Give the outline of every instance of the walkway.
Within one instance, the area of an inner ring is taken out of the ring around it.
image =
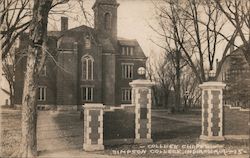
[[[39,154],[39,158],[120,158],[116,156],[103,155],[95,153],[83,152],[85,151],[79,150],[65,150],[61,151],[57,151],[49,153],[43,153]]]
[[[68,111],[63,112],[59,112],[39,111],[38,116],[38,145],[39,157],[44,158],[71,158],[102,158],[111,157],[106,155],[102,155],[102,152],[97,153],[93,152],[85,152],[82,150],[83,140],[83,122],[80,118],[80,113],[75,111],[67,112]]]

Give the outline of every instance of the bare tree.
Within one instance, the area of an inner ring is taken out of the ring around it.
[[[25,76],[23,93],[22,102],[22,136],[21,140],[20,149],[15,156],[18,157],[37,157],[37,144],[36,135],[37,113],[36,109],[37,93],[37,86],[38,76],[44,64],[46,57],[46,52],[43,50],[47,50],[47,31],[48,15],[52,5],[52,0],[43,0],[45,1],[34,0],[33,8],[32,13],[32,19],[30,23],[29,38],[30,42],[27,54],[27,59],[26,72]]]
[[[171,76],[171,84],[174,90],[175,94],[175,106],[178,111],[180,109],[181,101],[181,71],[182,69],[186,64],[185,60],[183,60],[182,49],[179,44],[177,40],[178,36],[183,42],[185,35],[185,30],[182,30],[178,32],[175,31],[179,31],[175,27],[181,26],[178,21],[175,14],[178,12],[174,12],[178,9],[178,5],[173,5],[168,8],[163,7],[159,8],[160,12],[159,25],[162,31],[162,33],[157,32],[163,37],[164,41],[165,41],[163,45],[156,44],[165,50],[165,65],[169,64],[170,66],[168,69],[168,75]],[[172,11],[168,12],[168,10],[169,9]],[[169,24],[169,20],[171,21]],[[166,71],[167,69],[163,69]]]
[[[10,103],[10,107],[13,108],[14,106],[14,102],[13,104],[14,98],[14,80],[15,68],[15,64],[14,66],[13,61],[11,65],[10,62],[6,59],[4,59],[2,65],[3,70],[3,74],[5,77],[9,85],[9,91],[2,88],[2,90],[6,92],[9,96]],[[10,57],[9,60],[12,60]]]
[[[152,56],[150,56],[147,61],[146,64],[147,77],[150,81],[154,82],[156,81],[155,68],[156,66],[154,60]],[[154,85],[152,88],[153,97],[152,100],[153,98],[152,102],[154,106],[158,106],[159,105],[159,101],[157,96],[159,96],[158,93],[157,89],[157,85]]]
[[[165,62],[165,58],[159,59],[156,62],[151,56],[147,62],[147,73],[148,77],[150,80],[155,82],[156,84],[153,88],[154,105],[159,106],[164,106],[164,108],[168,108],[169,106],[169,99],[171,90],[172,82],[170,72],[170,64]]]
[[[158,77],[158,82],[160,86],[159,89],[162,94],[163,98],[162,97],[163,103],[163,104],[165,107],[169,107],[168,102],[169,104],[169,100],[171,89],[172,86],[173,88],[173,84],[172,83],[174,74],[171,68],[171,67],[170,63],[167,63],[165,57],[162,62],[159,62],[156,69],[156,73]]]
[[[218,0],[214,0],[214,1],[221,12],[223,12],[223,13],[231,24],[235,29],[235,30],[238,34],[240,38],[243,43],[243,45],[241,48],[244,54],[249,65],[250,65],[250,34],[249,36],[250,28],[250,2],[247,0],[228,0],[224,1]],[[226,38],[226,37],[224,38],[228,40],[229,41],[231,41]],[[234,43],[231,43],[231,45],[234,45]]]
[[[222,31],[226,27],[225,23],[227,22],[223,18],[222,13],[210,1],[206,0],[205,1],[197,0],[178,1],[170,0],[165,0],[166,4],[162,7],[157,8],[159,9],[161,21],[160,23],[164,28],[164,33],[167,29],[167,33],[162,34],[166,41],[170,40],[173,45],[177,45],[182,53],[182,57],[193,71],[199,83],[201,83],[209,79],[206,77],[207,69],[211,70],[215,70],[215,59],[218,54],[222,54],[222,61],[224,61],[230,47],[229,41],[221,52],[218,48],[224,40],[223,36],[227,37],[230,42],[234,40],[237,34],[237,30],[228,36],[223,35]],[[216,77],[218,76],[222,66],[223,62],[221,62],[216,68]],[[173,28],[173,31],[169,31],[166,26],[165,23],[167,23],[171,24],[169,28]],[[165,24],[163,25],[161,23]]]
[[[37,102],[37,90],[39,73],[40,73],[44,65],[46,59],[47,43],[48,39],[47,36],[47,32],[48,16],[51,9],[57,5],[64,3],[68,1],[40,0],[34,0],[31,15],[32,19],[28,22],[29,26],[29,44],[27,54],[26,70],[24,82],[24,86],[22,100],[22,134],[20,148],[17,152],[13,154],[13,157],[37,157],[37,141],[36,136],[37,114],[36,104]],[[7,35],[10,30],[6,30]],[[20,21],[19,17],[15,17]],[[1,57],[5,57],[4,53]]]
[[[184,108],[187,110],[192,107],[197,107],[199,104],[201,93],[198,86],[199,84],[199,83],[196,79],[195,75],[194,74],[191,70],[190,68],[186,67],[183,70],[182,76],[181,78],[182,82],[181,91],[181,95],[183,99],[184,103]]]
[[[4,59],[7,55],[18,37],[19,37],[21,33],[22,33],[29,28],[31,12],[30,7],[30,1],[28,0],[24,0],[20,1],[16,0],[1,0],[0,5],[2,6],[1,11],[0,26],[1,24],[1,33],[2,37],[1,39],[2,45],[1,50],[2,48],[2,58]]]
[[[1,71],[6,70],[5,73],[6,75],[6,72],[10,67],[6,65],[7,64],[6,62],[2,63],[2,59],[3,61],[7,57],[9,52],[12,48],[12,47],[15,43],[16,40],[20,35],[23,32],[29,27],[29,21],[28,19],[30,15],[29,2],[29,0],[24,0],[20,1],[16,0],[1,0],[0,3],[1,8],[0,13],[1,14],[0,19],[0,36],[1,34],[0,40],[1,46],[0,44],[1,51],[0,55],[1,55]],[[10,76],[6,80],[10,83],[11,80]],[[12,75],[11,74],[11,73],[7,73],[7,75]],[[2,64],[6,64],[4,65],[6,66],[2,67]],[[1,72],[1,76],[3,72]],[[11,84],[10,87],[12,86]]]

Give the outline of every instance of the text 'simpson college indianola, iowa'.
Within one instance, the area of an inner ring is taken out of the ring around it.
[[[40,76],[38,92],[38,105],[54,107],[52,105],[65,106],[72,106],[76,107],[85,103],[102,103],[106,105],[117,105],[131,103],[131,89],[128,82],[138,78],[137,69],[140,67],[145,67],[146,58],[139,44],[136,40],[130,40],[117,37],[117,11],[119,4],[114,0],[97,0],[92,8],[94,12],[94,28],[89,27],[84,25],[70,29],[68,29],[68,17],[61,17],[61,31],[52,31],[48,32],[49,38],[49,47],[47,61]],[[25,69],[25,59],[21,55],[28,49],[28,34],[23,34],[20,39],[20,45],[17,56],[21,66],[17,67],[16,73],[15,96],[15,104],[21,104]]]

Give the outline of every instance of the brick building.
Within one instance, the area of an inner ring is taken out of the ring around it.
[[[119,5],[115,0],[97,0],[92,8],[94,12],[94,28],[83,25],[72,29],[68,29],[68,18],[64,17],[61,18],[61,31],[52,31],[48,32],[49,38],[49,49],[47,55],[47,60],[43,70],[40,75],[39,79],[38,96],[38,105],[81,105],[87,102],[100,103],[107,105],[117,105],[131,103],[131,89],[128,83],[140,77],[137,74],[137,69],[142,66],[145,67],[146,58],[139,44],[136,40],[130,40],[117,37],[117,9]],[[21,104],[25,66],[25,57],[23,57],[28,46],[28,34],[23,34],[20,38],[20,45],[18,51],[17,60],[19,60],[19,65],[16,70],[15,97],[15,104]]]
[[[224,62],[220,73],[218,77],[218,80],[223,82],[227,85],[225,89],[224,90],[224,99],[225,103],[234,106],[240,106],[245,108],[249,108],[250,106],[250,99],[249,101],[250,95],[250,68],[240,47],[238,49],[234,49],[234,46],[231,46],[230,54],[227,56]]]

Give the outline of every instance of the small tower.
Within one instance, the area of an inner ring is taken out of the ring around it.
[[[95,17],[94,25],[96,26],[94,26],[98,33],[103,35],[106,36],[110,36],[114,39],[117,39],[117,9],[119,5],[116,0],[96,0],[96,1],[92,8],[94,11],[94,19]]]

